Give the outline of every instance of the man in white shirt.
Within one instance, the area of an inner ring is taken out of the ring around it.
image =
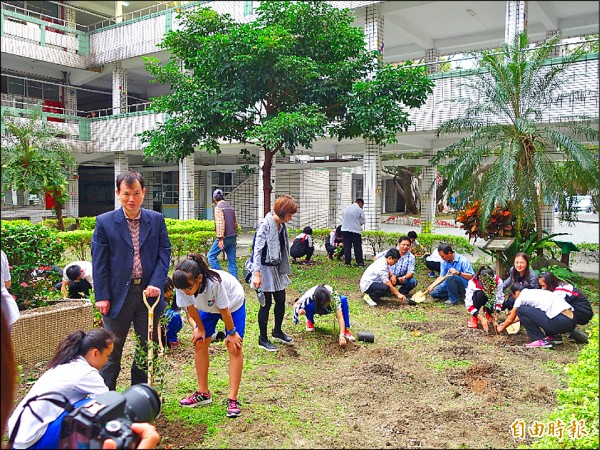
[[[363,198],[357,198],[353,204],[349,206],[344,210],[341,227],[341,230],[343,234],[345,265],[350,266],[352,257],[351,254],[352,248],[354,245],[354,252],[357,266],[364,267],[361,232],[362,232],[362,227],[366,222],[366,218],[363,210],[364,202]]]
[[[376,306],[380,298],[391,293],[404,303],[406,302],[406,297],[396,289],[390,280],[392,266],[399,260],[400,256],[399,252],[397,248],[392,248],[385,253],[385,258],[379,258],[366,269],[362,276],[359,284],[361,291],[365,294],[363,298],[369,306]]]

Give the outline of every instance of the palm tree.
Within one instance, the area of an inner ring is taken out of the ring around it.
[[[499,52],[483,52],[478,63],[481,69],[470,79],[465,82],[465,86],[478,94],[472,98],[452,99],[465,105],[461,117],[444,121],[437,130],[437,136],[453,133],[469,134],[439,152],[430,162],[437,165],[443,157],[450,157],[452,161],[442,169],[442,173],[448,180],[447,192],[461,192],[461,196],[482,200],[482,226],[486,225],[495,206],[511,205],[513,215],[525,223],[535,224],[538,241],[542,237],[542,210],[544,205],[558,202],[562,213],[568,213],[571,206],[568,199],[575,189],[571,171],[557,170],[557,163],[548,153],[560,154],[567,164],[578,173],[579,188],[589,189],[598,185],[598,154],[580,142],[598,142],[597,117],[578,116],[562,117],[559,123],[541,123],[544,110],[568,93],[573,95],[564,72],[583,55],[584,50],[580,48],[557,63],[546,64],[554,47],[560,40],[559,34],[530,50],[527,35],[523,33],[516,36],[512,44],[505,44]]]
[[[75,160],[68,147],[59,137],[62,132],[41,119],[41,109],[35,109],[28,117],[22,118],[6,114],[2,115],[3,132],[2,137],[2,188],[7,189],[13,186],[17,189],[37,194],[43,197],[46,192],[50,193],[55,200],[54,209],[57,219],[58,230],[65,230],[62,218],[62,208],[69,198],[68,185],[68,178],[75,164]]]

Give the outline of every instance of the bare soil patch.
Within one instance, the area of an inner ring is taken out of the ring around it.
[[[181,348],[167,353],[168,377],[163,396],[169,414],[161,415],[156,422],[164,448],[191,448],[200,445],[207,448],[513,448],[530,441],[511,438],[510,424],[519,417],[528,423],[543,419],[555,406],[555,390],[561,386],[564,365],[576,361],[579,345],[569,342],[551,349],[526,349],[523,345],[528,341],[524,330],[513,336],[495,334],[466,328],[468,315],[462,306],[447,308],[428,302],[417,306],[401,306],[392,299],[372,308],[365,305],[357,288],[351,291],[346,286],[350,280],[341,280],[339,290],[349,296],[354,335],[363,329],[376,332],[376,343],[350,342],[345,348],[339,347],[331,316],[319,317],[314,334],[305,332],[303,323],[293,327],[290,316],[291,306],[298,291],[289,289],[284,330],[295,339],[291,346],[278,345],[280,351],[272,355],[257,348],[256,297],[247,287],[247,329],[244,341],[245,365],[239,398],[242,405],[242,416],[233,420],[224,418],[224,408],[214,410],[214,427],[201,419],[208,409],[196,408],[191,412],[198,421],[193,425],[185,419],[177,404],[183,393],[195,385],[189,326],[180,333]],[[211,346],[209,381],[215,404],[222,405],[227,395],[227,362],[225,346],[219,343]],[[23,367],[17,400],[22,398],[45,367]],[[118,386],[127,388],[130,359],[124,362]],[[124,354],[133,353],[130,338]],[[271,312],[269,331],[274,319]],[[303,265],[295,270],[307,270]]]

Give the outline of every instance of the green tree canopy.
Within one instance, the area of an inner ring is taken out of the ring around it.
[[[555,45],[560,41],[561,35],[556,35],[538,46],[530,48],[527,35],[522,33],[510,44],[505,44],[499,52],[484,52],[479,61],[481,71],[465,83],[467,90],[478,94],[472,97],[452,99],[464,105],[461,116],[444,122],[437,131],[438,136],[456,133],[468,135],[442,150],[431,161],[436,165],[443,157],[452,157],[451,162],[442,168],[442,173],[448,180],[448,192],[461,192],[462,196],[481,201],[483,227],[487,224],[491,212],[496,205],[512,205],[514,215],[529,223],[535,223],[538,239],[542,238],[542,210],[544,204],[558,202],[563,213],[568,213],[569,199],[575,188],[573,173],[577,173],[577,187],[584,190],[598,187],[598,154],[582,143],[598,141],[598,117],[576,116],[562,116],[560,121],[542,122],[545,109],[569,95],[577,94],[570,86],[565,71],[582,57],[583,49],[576,50],[559,61],[547,62]],[[570,167],[570,171],[560,170],[551,153],[560,155],[566,161],[560,165]]]
[[[256,20],[250,23],[237,23],[227,14],[222,15],[209,8],[201,8],[181,14],[183,25],[181,29],[167,33],[161,45],[170,52],[170,61],[164,65],[156,59],[147,58],[146,68],[157,81],[171,86],[173,93],[153,99],[152,110],[168,113],[166,121],[141,135],[146,155],[169,161],[180,160],[198,149],[219,154],[219,139],[257,145],[264,149],[263,186],[265,213],[270,209],[270,178],[272,159],[278,152],[284,156],[302,146],[309,149],[319,137],[353,138],[361,136],[381,144],[396,142],[396,135],[411,125],[406,109],[420,107],[432,91],[432,82],[425,76],[425,68],[383,65],[376,50],[367,52],[363,30],[353,25],[354,17],[349,9],[337,9],[322,1],[295,2],[283,1],[265,1],[256,9]]]
[[[59,231],[64,229],[62,214],[62,208],[69,198],[68,179],[75,165],[75,160],[70,151],[70,147],[58,137],[64,133],[41,119],[41,109],[35,109],[26,117],[18,117],[3,113],[2,122],[4,129],[2,137],[2,186],[3,190],[14,188],[43,196],[46,192],[50,193],[55,201],[54,209],[56,214]]]

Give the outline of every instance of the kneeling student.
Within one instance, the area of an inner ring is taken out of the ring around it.
[[[337,294],[330,285],[319,284],[306,291],[295,303],[293,307],[293,318],[294,324],[298,324],[298,315],[306,315],[306,330],[310,332],[314,331],[314,314],[325,315],[330,313],[335,309],[338,321],[340,331],[339,336],[339,346],[345,346],[347,341],[354,342],[355,340],[349,329],[350,325],[348,301],[347,296]]]

